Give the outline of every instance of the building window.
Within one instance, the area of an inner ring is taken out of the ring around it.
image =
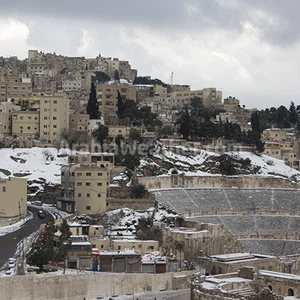
[[[80,198],[81,197],[81,193],[78,193],[78,197]]]
[[[86,182],[86,186],[91,186],[91,183],[90,182]]]
[[[82,174],[83,173],[79,172],[78,171],[77,176],[82,176]]]
[[[2,192],[6,192],[6,187],[2,187]]]
[[[91,197],[90,196],[90,193],[87,193],[87,198]]]
[[[57,104],[57,100],[54,100],[53,103],[56,104]]]
[[[98,194],[98,198],[102,197],[101,196],[101,194]]]
[[[102,176],[102,173],[98,173],[98,176]]]
[[[86,176],[91,176],[91,174],[92,173],[88,172],[87,171]]]
[[[86,206],[86,210],[91,210],[91,206]]]
[[[98,186],[102,186],[102,182],[98,182],[97,185]]]
[[[57,117],[53,117],[53,120],[57,120]]]
[[[82,182],[77,182],[77,186],[82,186]]]

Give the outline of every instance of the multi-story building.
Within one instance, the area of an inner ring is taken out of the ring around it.
[[[69,105],[68,100],[65,93],[54,93],[56,94],[41,96],[40,99],[40,138],[52,142],[56,141],[60,141],[63,137],[64,132],[69,129]]]
[[[196,97],[201,100],[204,107],[209,108],[217,107],[221,106],[222,102],[222,92],[215,89],[217,88],[205,88],[201,90],[190,90],[189,86],[183,89],[178,91],[174,91],[163,96],[161,96],[165,94],[164,89],[160,88],[159,90],[159,86],[156,86],[156,90],[160,92],[154,94],[154,101],[159,101],[164,109],[170,109],[174,107],[178,108],[182,108],[186,105],[190,105],[190,99]],[[148,98],[146,101],[150,99]]]
[[[8,99],[9,98],[17,100],[20,100],[21,98],[30,97],[32,96],[32,86],[31,79],[17,76],[2,76],[2,78],[0,78],[0,101],[4,101]]]
[[[37,111],[19,111],[17,112],[13,112],[11,116],[12,116],[12,129],[11,133],[13,138],[37,138],[39,137],[40,121],[39,116],[39,112]]]
[[[136,87],[133,85],[119,85],[113,84],[111,85],[107,84],[101,85],[97,85],[97,97],[99,104],[99,110],[101,115],[104,119],[106,124],[112,124],[112,121],[116,119],[117,114],[118,92],[120,92],[121,96],[127,99],[131,100],[136,101]]]
[[[11,115],[13,112],[17,112],[21,110],[21,107],[12,102],[8,101],[9,102],[1,102],[0,105],[0,126],[1,124],[0,130],[2,137],[2,138],[10,136],[12,131],[12,119]]]
[[[11,177],[7,179],[0,179],[0,218],[10,218],[17,217],[24,218],[27,214],[27,180],[23,178],[15,178]]]
[[[76,212],[79,214],[99,214],[105,212],[107,204],[106,200],[109,194],[110,172],[108,167],[101,167],[101,164],[92,164],[88,165],[78,164],[73,164],[71,165],[62,167],[61,178],[62,178],[63,196],[57,199],[57,204],[58,208],[71,212]]]
[[[79,113],[72,112],[69,116],[69,128],[74,130],[77,131],[87,131],[87,128],[89,120],[89,115],[84,113]]]
[[[81,91],[82,89],[82,82],[81,78],[75,77],[77,78],[67,79],[63,79],[62,82],[62,90],[65,91]]]
[[[270,128],[264,130],[262,134],[262,142],[264,142],[264,153],[273,157],[284,160],[288,165],[299,170],[300,166],[300,148],[299,141],[296,140],[295,131],[293,128],[284,129],[274,128]]]

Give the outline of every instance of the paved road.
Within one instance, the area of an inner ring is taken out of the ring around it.
[[[53,217],[49,215],[47,215],[42,219],[37,216],[37,213],[39,209],[34,207],[28,207],[28,210],[32,212],[33,214],[33,218],[28,221],[23,227],[16,231],[0,237],[0,269],[8,259],[14,255],[16,251],[16,247],[20,240],[25,236],[27,236],[39,229],[40,224],[48,222]]]

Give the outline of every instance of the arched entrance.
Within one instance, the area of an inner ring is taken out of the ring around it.
[[[288,291],[288,296],[294,296],[294,292],[292,288],[289,288]]]

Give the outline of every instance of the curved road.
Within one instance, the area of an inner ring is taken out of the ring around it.
[[[14,255],[16,251],[17,244],[26,236],[28,236],[32,233],[38,230],[40,225],[47,222],[53,218],[52,216],[48,214],[42,219],[37,216],[37,212],[43,208],[28,207],[28,211],[31,211],[33,214],[33,218],[28,221],[19,229],[13,232],[6,235],[0,237],[0,269],[8,259]]]

